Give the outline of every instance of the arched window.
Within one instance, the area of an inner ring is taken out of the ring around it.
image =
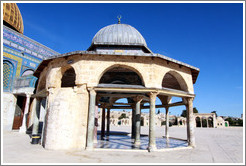
[[[111,69],[110,69],[105,73],[104,73],[99,82],[99,84],[120,84],[137,85],[143,85],[143,82],[140,76],[135,72],[127,68],[121,67],[115,67]]]
[[[75,72],[73,68],[69,68],[69,69],[65,71],[61,80],[61,87],[73,87],[75,86],[75,82],[76,76]]]
[[[29,69],[25,70],[22,74],[22,76],[32,75],[34,72],[32,69]]]
[[[13,70],[14,68],[12,63],[8,61],[4,61],[3,64],[3,86],[4,90],[9,90],[11,87],[13,79]]]

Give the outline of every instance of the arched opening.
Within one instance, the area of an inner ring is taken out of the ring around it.
[[[74,87],[75,85],[75,81],[76,77],[75,70],[72,68],[70,68],[66,70],[63,75],[61,81],[61,87]]]
[[[29,69],[28,69],[24,71],[21,76],[26,76],[33,75],[34,71],[35,70]]]
[[[201,127],[201,124],[200,117],[196,117],[195,121],[196,119],[196,127]]]
[[[8,61],[5,61],[4,59],[3,64],[3,89],[6,90],[10,90],[12,85],[13,79],[13,71],[14,67],[12,63]]]
[[[141,117],[140,125],[143,126],[144,126],[144,117]]]
[[[46,78],[43,76],[39,78],[36,82],[35,86],[37,86],[37,88],[36,92],[38,92],[46,88]],[[36,90],[36,87],[35,88]]]
[[[214,118],[210,117],[208,119],[208,127],[213,127],[213,119]]]
[[[125,67],[117,66],[118,67],[114,67],[105,72],[101,78],[100,79],[99,84],[116,84],[133,85],[143,85],[144,87],[144,84],[140,76],[134,71],[130,69]]]
[[[162,87],[164,88],[168,88],[177,90],[188,91],[188,89],[184,79],[183,79],[181,75],[174,71],[169,71],[171,72],[166,73],[162,81]]]
[[[207,119],[204,117],[200,118],[202,119],[202,127],[207,127],[208,123],[207,125]]]

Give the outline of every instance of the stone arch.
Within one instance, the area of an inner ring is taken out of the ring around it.
[[[214,127],[213,124],[213,117],[209,116],[211,117],[208,117],[208,127]]]
[[[40,76],[37,82],[38,82],[37,88],[36,92],[38,92],[46,88],[46,81],[45,76],[41,75],[43,76]]]
[[[180,90],[188,92],[188,87],[186,82],[182,76],[177,72],[173,70],[171,70],[166,73],[165,74],[162,81],[162,87],[169,88],[173,89]]]
[[[112,70],[117,68],[120,69],[118,68],[123,69],[127,69],[125,70],[129,72],[130,71],[131,71],[135,73],[136,73],[136,75],[141,79],[138,81],[141,81],[141,85],[145,86],[145,83],[144,78],[140,71],[138,70],[134,67],[127,65],[119,64],[115,64],[113,65],[108,67],[103,70],[104,71],[100,73],[99,78],[98,76],[97,84],[99,84],[102,78],[107,72],[112,71]],[[123,80],[118,80],[121,81]]]
[[[48,73],[48,77],[47,75],[46,81],[48,85],[48,89],[50,87],[56,88],[60,88],[61,87],[62,79],[63,76],[66,71],[72,68],[74,70],[75,76],[75,82],[76,80],[77,72],[75,68],[71,65],[65,65],[67,66],[63,66],[58,68],[52,68]],[[76,81],[75,84],[76,86]]]
[[[12,85],[11,83],[13,82],[14,66],[10,61],[6,60],[4,60],[3,63],[3,88],[4,90],[11,89]]]
[[[200,117],[196,117],[195,119],[196,123],[196,127],[201,127],[201,118]]]
[[[71,68],[66,69],[63,73],[61,81],[61,87],[73,87],[75,86],[75,82],[76,76],[75,71],[73,67],[69,67]]]
[[[202,127],[207,127],[208,123],[207,125],[207,118],[205,117],[201,117]]]
[[[27,69],[23,71],[21,75],[22,76],[26,76],[33,75],[34,71],[33,69]]]

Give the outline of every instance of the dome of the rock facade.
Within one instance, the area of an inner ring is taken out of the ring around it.
[[[24,27],[23,22],[22,16],[18,7],[16,3],[3,3],[3,15],[4,25],[5,25],[23,34]]]

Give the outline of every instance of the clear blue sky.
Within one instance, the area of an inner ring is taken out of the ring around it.
[[[215,110],[218,115],[233,116],[240,117],[243,112],[243,4],[233,3],[208,3],[192,4],[188,3],[178,4],[169,4],[165,3],[153,4],[150,3],[146,4],[112,4],[114,3],[92,4],[78,3],[74,4],[62,3],[63,4],[39,3],[18,3],[24,22],[24,34],[29,37],[47,46],[60,53],[64,53],[79,50],[85,50],[89,47],[94,36],[100,29],[108,25],[117,23],[117,16],[122,14],[122,23],[129,24],[134,27],[142,34],[146,41],[149,48],[155,53],[159,53],[194,66],[200,68],[200,73],[194,88],[196,95],[194,102],[194,106],[202,113],[209,113]],[[171,109],[171,114],[180,115],[185,106],[177,107]]]

